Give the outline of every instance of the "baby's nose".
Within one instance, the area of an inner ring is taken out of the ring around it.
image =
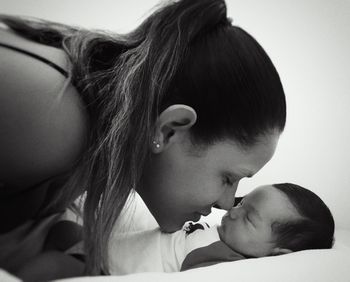
[[[215,206],[217,208],[228,210],[234,205],[235,199],[235,194],[237,189],[238,183],[236,183],[233,185],[228,189],[225,192],[217,202]]]
[[[240,208],[238,207],[232,207],[229,211],[229,215],[231,219],[235,219],[239,218],[239,217],[241,213]]]

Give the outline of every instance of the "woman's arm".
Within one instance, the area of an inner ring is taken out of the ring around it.
[[[39,255],[33,259],[27,262],[19,271],[16,275],[24,281],[30,282],[43,281],[50,281],[56,279],[61,279],[80,276],[84,275],[85,264],[81,261],[69,255],[56,251],[48,251]]]

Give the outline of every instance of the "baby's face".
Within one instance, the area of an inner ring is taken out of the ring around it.
[[[273,254],[277,254],[277,249],[274,242],[274,236],[271,225],[275,222],[285,222],[290,220],[299,218],[300,216],[285,194],[272,186],[268,185],[259,187],[254,190],[250,193],[246,195],[238,206],[234,207],[225,214],[222,219],[221,225],[218,229],[221,240],[234,250],[247,256],[258,257],[267,256]]]

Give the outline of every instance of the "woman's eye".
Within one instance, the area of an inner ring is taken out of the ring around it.
[[[233,184],[233,183],[230,178],[226,177],[225,176],[224,183],[225,185],[232,186]]]
[[[255,226],[255,225],[247,213],[246,220],[246,222],[253,226],[254,228]]]

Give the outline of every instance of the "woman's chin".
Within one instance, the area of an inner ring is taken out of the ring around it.
[[[201,217],[201,214],[196,212],[197,213],[190,214],[192,215],[185,216],[183,220],[177,222],[173,222],[167,221],[161,223],[157,222],[160,226],[161,231],[165,233],[172,233],[182,229],[185,223],[190,221],[195,222],[199,221]]]
[[[202,214],[196,213],[191,217],[192,218],[186,221],[191,221],[196,222],[200,220],[201,219],[201,215]]]

